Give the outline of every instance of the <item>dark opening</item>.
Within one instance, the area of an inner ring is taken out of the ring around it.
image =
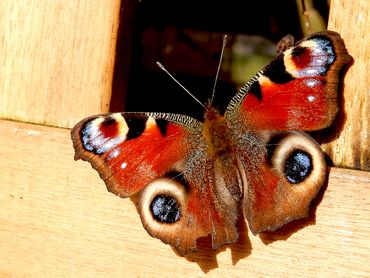
[[[169,112],[185,114],[201,118],[204,110],[163,72],[157,66],[155,62],[159,61],[190,91],[203,103],[211,96],[215,76],[222,43],[223,34],[228,34],[228,48],[232,47],[236,35],[241,34],[261,36],[276,43],[287,34],[291,34],[298,39],[302,37],[298,14],[295,0],[283,1],[243,1],[233,0],[225,1],[203,0],[161,0],[157,1],[143,0],[139,1],[123,0],[119,33],[118,37],[116,63],[111,104],[111,111],[134,111]],[[226,51],[216,91],[216,104],[221,107],[225,106],[237,89],[237,85],[231,80],[228,62],[230,52]],[[328,8],[325,1],[314,1],[316,7],[327,20]]]

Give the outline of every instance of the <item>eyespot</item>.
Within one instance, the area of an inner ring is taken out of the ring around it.
[[[323,153],[319,145],[310,137],[303,133],[295,132],[293,133],[281,134],[270,140],[269,144],[275,147],[272,150],[268,148],[268,155],[271,160],[272,166],[287,182],[293,186],[304,184],[308,186],[314,186],[317,184],[322,184],[326,175],[326,167]]]
[[[157,194],[153,199],[150,205],[150,210],[154,219],[159,222],[166,223],[172,223],[176,222],[180,219],[181,215],[181,212],[180,207],[177,200],[173,196],[162,194]]]
[[[186,183],[182,178],[175,178],[171,177],[164,177],[156,179],[149,184],[139,193],[137,207],[144,227],[151,236],[160,238],[163,242],[171,242],[174,231],[178,232],[185,226],[187,211],[187,198]],[[181,174],[177,173],[176,177],[181,176]]]
[[[312,159],[311,155],[307,152],[302,150],[296,149],[291,152],[288,156],[285,162],[283,170],[285,176],[289,183],[296,184],[301,183],[307,177],[311,174],[312,168]]]
[[[324,158],[324,154],[319,145],[315,140],[303,132],[295,131],[287,131],[285,132],[267,132],[264,134],[267,141],[266,150],[266,162],[265,166],[270,169],[263,169],[271,177],[269,181],[266,181],[261,178],[260,185],[256,190],[268,190],[269,194],[265,200],[264,204],[266,209],[257,210],[253,208],[247,207],[252,212],[248,219],[252,223],[251,230],[255,233],[267,230],[274,230],[293,220],[309,216],[310,205],[324,183],[326,176],[326,167]]]

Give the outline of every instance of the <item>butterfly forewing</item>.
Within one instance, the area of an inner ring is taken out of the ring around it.
[[[72,131],[72,139],[76,151],[75,158],[89,161],[98,172],[110,191],[120,196],[125,197],[132,195],[140,190],[153,179],[162,175],[182,159],[187,156],[189,151],[187,139],[197,128],[197,122],[191,118],[173,115],[172,119],[178,119],[178,122],[166,120],[161,114],[147,113],[115,113],[95,116],[86,119],[77,124]],[[183,124],[180,120],[184,121],[188,124]]]
[[[338,33],[329,31],[314,34],[298,42],[275,59],[242,88],[231,101],[226,111],[226,118],[238,118],[243,117],[247,120],[247,124],[261,130],[316,130],[324,128],[330,125],[334,119],[338,110],[338,92],[339,72],[342,67],[351,60]]]

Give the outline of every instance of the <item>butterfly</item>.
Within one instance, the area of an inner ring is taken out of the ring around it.
[[[98,171],[109,191],[121,197],[137,196],[137,208],[143,225],[149,234],[174,247],[180,255],[196,251],[198,238],[210,236],[213,248],[238,241],[239,233],[236,224],[241,217],[245,217],[253,234],[276,230],[290,221],[308,216],[309,205],[326,179],[326,166],[323,152],[317,142],[303,131],[316,131],[330,126],[338,111],[338,86],[340,71],[351,59],[339,34],[331,30],[313,34],[296,43],[278,56],[239,90],[222,113],[209,103],[205,105],[203,121],[181,114],[146,112],[112,113],[92,116],[82,120],[72,129],[71,133],[76,159],[86,160]]]

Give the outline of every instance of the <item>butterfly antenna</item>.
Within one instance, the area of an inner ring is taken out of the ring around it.
[[[212,103],[214,98],[216,87],[220,70],[223,56],[225,47],[226,47],[227,39],[227,35],[224,35],[223,40],[223,42],[220,56],[217,70],[213,87],[211,100],[210,102]]]
[[[156,62],[160,69],[161,69],[169,75],[178,85],[194,99],[204,108],[205,108],[205,105],[201,102],[188,90],[176,79],[171,75],[168,71],[161,63],[157,61],[158,62]]]

